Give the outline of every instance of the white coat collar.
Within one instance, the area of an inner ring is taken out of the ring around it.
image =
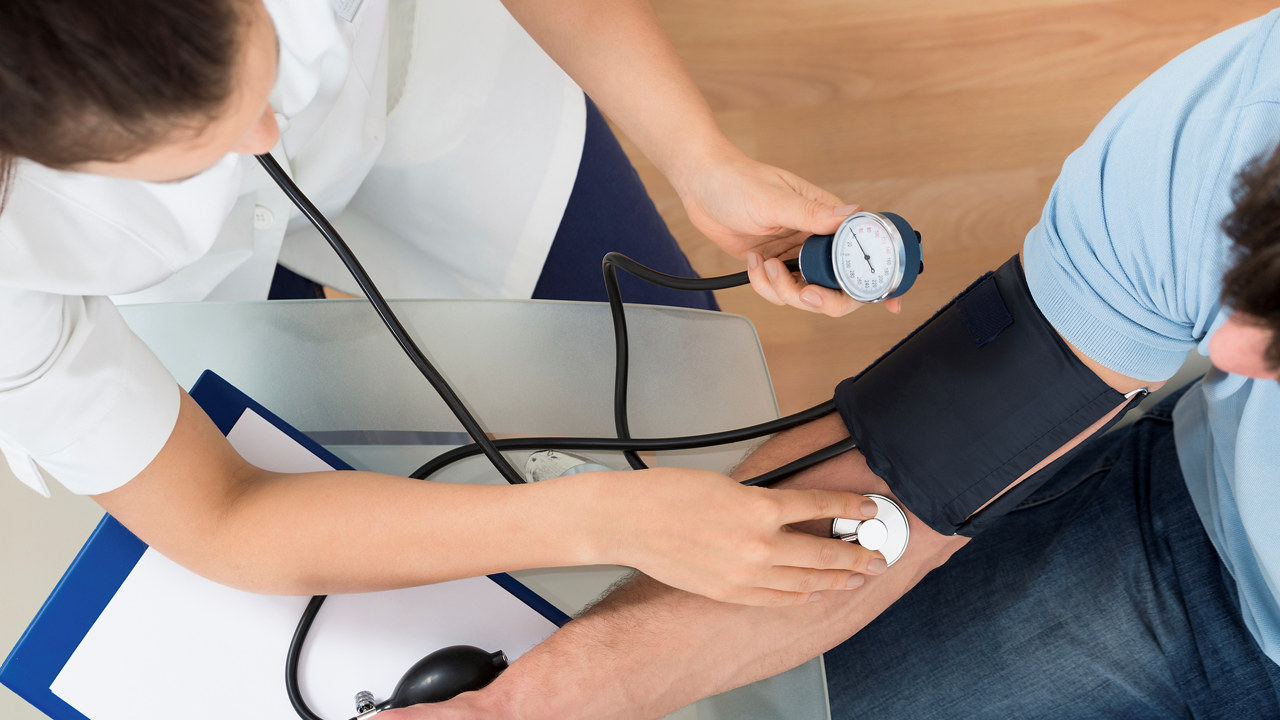
[[[309,105],[322,93],[336,92],[336,88],[326,88],[326,76],[340,87],[348,61],[347,43],[342,42],[334,13],[329,0],[263,0],[274,23],[280,46],[278,77],[271,96],[271,103],[278,113],[291,117]]]

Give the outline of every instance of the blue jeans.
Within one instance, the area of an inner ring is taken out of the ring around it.
[[[962,718],[1124,718],[1280,718],[1280,667],[1263,655],[1240,618],[1234,584],[1219,561],[1187,494],[1176,456],[1170,414],[1179,391],[1129,427],[1095,440],[1013,513],[982,533],[863,631],[825,655],[834,720]]]

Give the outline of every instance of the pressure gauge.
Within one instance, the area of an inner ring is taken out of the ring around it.
[[[806,282],[840,290],[854,299],[864,303],[877,302],[900,296],[910,288],[923,268],[920,234],[898,215],[889,212],[879,213],[862,211],[854,214],[845,219],[833,235],[815,235],[807,239],[802,247],[799,260],[801,272]]]

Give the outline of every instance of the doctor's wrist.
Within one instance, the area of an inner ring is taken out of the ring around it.
[[[565,557],[561,564],[570,565],[625,564],[626,539],[631,533],[626,526],[628,515],[620,494],[613,491],[613,477],[620,471],[598,471],[579,473],[544,481],[538,484],[554,487],[555,497],[552,501],[563,515],[562,526]]]
[[[750,160],[748,156],[717,129],[712,133],[707,133],[702,137],[685,142],[673,147],[666,162],[655,162],[686,205],[690,198],[696,196],[699,187],[710,177],[714,176],[717,168],[724,167]]]

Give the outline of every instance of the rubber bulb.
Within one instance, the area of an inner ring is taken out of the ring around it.
[[[489,652],[473,646],[457,645],[440,649],[424,657],[407,671],[396,686],[390,698],[379,706],[380,710],[401,708],[422,703],[443,702],[461,693],[480,689],[492,682],[509,664],[503,651]]]

